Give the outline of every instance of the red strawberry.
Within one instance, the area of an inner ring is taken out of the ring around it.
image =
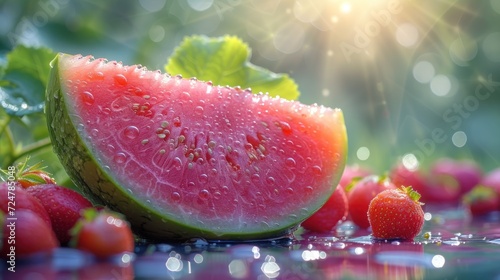
[[[328,201],[316,212],[310,217],[301,224],[305,229],[316,232],[329,232],[337,225],[339,221],[345,220],[347,216],[348,212],[347,203],[347,198],[344,189],[339,185],[330,197]]]
[[[347,165],[344,170],[343,174],[340,180],[339,185],[345,190],[348,185],[351,184],[352,180],[357,178],[361,179],[365,177],[373,174],[372,171],[371,171],[364,167],[362,167],[358,165]]]
[[[17,170],[16,177],[18,182],[23,188],[27,188],[34,185],[43,184],[56,184],[55,180],[50,175],[50,174],[43,170],[46,167],[42,167],[40,162],[31,166],[28,166],[27,163],[29,160],[29,156],[26,160],[18,165]]]
[[[394,189],[397,187],[385,176],[381,177],[376,175],[370,175],[360,180],[347,190],[348,206],[350,217],[355,224],[361,228],[367,228],[370,226],[367,215],[369,204],[372,199],[379,193],[388,189]]]
[[[128,223],[124,220],[120,214],[106,210],[97,211],[96,209],[91,208],[84,211],[82,217],[71,231],[72,237],[71,245],[77,248],[91,253],[100,258],[104,258],[126,252],[133,252],[134,248],[134,241],[133,234]]]
[[[386,190],[378,194],[370,203],[368,211],[368,216],[374,237],[378,239],[392,239],[413,240],[420,232],[424,223],[424,214],[420,201],[420,194],[412,189],[412,187],[402,187],[398,189]]]
[[[500,209],[500,197],[495,190],[490,187],[479,185],[463,196],[463,202],[464,206],[468,209],[473,216],[481,216]]]
[[[401,163],[391,170],[390,177],[392,181],[397,187],[404,186],[412,186],[413,189],[421,194],[421,200],[426,203],[457,203],[460,192],[459,188],[457,184],[444,183],[444,176],[440,182],[435,180],[428,180],[428,177],[423,174],[422,170],[418,168],[414,169],[409,169],[404,166],[405,165]]]
[[[495,190],[498,194],[500,197],[500,168],[497,168],[490,172],[481,180],[480,185],[486,186],[490,187]]]
[[[15,211],[23,209],[24,210],[29,210],[33,212],[39,216],[51,227],[51,221],[49,215],[40,201],[18,185],[13,186],[11,185],[9,191],[9,186],[7,182],[2,182],[0,185],[0,210],[8,215],[10,212],[15,213]]]
[[[60,186],[52,184],[42,184],[29,187],[26,190],[40,201],[48,213],[50,217],[54,231],[61,244],[65,244],[69,242],[70,238],[69,230],[73,227],[80,216],[81,209],[92,207],[92,203],[79,193],[73,190]]]
[[[434,181],[436,184],[448,187],[455,188],[456,194],[456,201],[462,195],[468,192],[479,183],[482,177],[482,171],[478,165],[474,162],[468,161],[459,161],[445,158],[435,162],[430,170],[430,179]]]
[[[7,216],[3,224],[2,225],[4,234],[3,237],[3,244],[0,257],[10,259],[11,255],[15,255],[15,258],[28,256],[35,253],[49,253],[55,248],[59,246],[56,236],[49,225],[39,216],[35,213],[31,211],[23,209],[17,209],[14,216],[17,220],[8,220],[12,216]],[[10,232],[14,232],[13,236]]]

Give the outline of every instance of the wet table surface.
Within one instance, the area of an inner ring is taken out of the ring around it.
[[[1,266],[3,279],[500,279],[500,213],[494,213],[488,217],[472,218],[461,209],[456,207],[437,208],[426,207],[426,220],[423,231],[413,242],[393,241],[376,241],[371,238],[369,231],[356,229],[350,222],[346,222],[329,234],[316,234],[299,230],[291,237],[268,241],[237,243],[209,242],[200,239],[181,244],[158,244],[138,243],[135,254],[124,254],[107,261],[97,261],[90,256],[79,251],[68,248],[60,248],[50,257],[44,256],[25,262],[16,261],[16,273],[8,272],[5,260]]]

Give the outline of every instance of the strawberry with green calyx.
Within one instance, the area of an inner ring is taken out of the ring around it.
[[[392,239],[413,240],[420,232],[424,223],[424,214],[421,201],[419,203],[420,194],[410,187],[406,187],[402,186],[401,188],[384,191],[380,193],[371,201],[368,211],[368,217],[372,230],[373,237],[377,239]]]
[[[354,181],[351,185],[346,188],[348,201],[348,206],[350,218],[358,227],[366,229],[370,226],[367,216],[368,208],[371,200],[379,193],[388,189],[395,189],[396,187],[387,176],[370,175],[358,181]]]
[[[72,239],[69,245],[81,250],[89,252],[100,258],[107,258],[122,253],[134,251],[134,239],[133,234],[128,223],[121,214],[105,209],[99,211],[93,208],[90,208],[83,211],[82,216],[71,230]]]
[[[43,170],[47,167],[42,166],[40,162],[30,166],[28,165],[29,157],[27,157],[24,161],[19,163],[16,168],[16,173],[15,177],[19,184],[24,188],[28,188],[28,187],[40,184],[54,184],[56,183],[55,179],[51,177],[51,174]],[[2,172],[7,174],[5,171]]]
[[[500,209],[500,197],[494,189],[487,186],[479,185],[475,187],[469,192],[463,196],[462,202],[466,209],[470,212],[472,216],[480,216],[488,214],[491,212],[496,211]]]
[[[41,203],[47,212],[50,218],[54,232],[56,233],[58,239],[62,245],[67,244],[71,238],[69,232],[69,231],[75,224],[79,218],[82,210],[93,206],[91,202],[79,193],[71,189],[61,186],[53,184],[42,184],[26,188],[27,192],[37,198]]]

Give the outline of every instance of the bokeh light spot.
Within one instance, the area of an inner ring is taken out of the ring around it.
[[[370,156],[370,150],[366,147],[359,147],[357,151],[357,155],[358,159],[363,161],[368,159]]]
[[[330,94],[330,90],[325,88],[325,89],[322,90],[322,94],[324,97],[328,97]]]
[[[405,47],[410,47],[414,46],[417,42],[419,38],[419,34],[418,29],[412,24],[406,23],[399,26],[396,31],[396,39],[398,43]]]
[[[230,273],[232,277],[240,279],[241,278],[247,278],[248,276],[248,270],[247,266],[243,260],[241,260],[235,259],[230,262],[228,266],[229,272]]]
[[[411,171],[412,171],[416,170],[419,166],[419,162],[416,156],[412,153],[407,153],[409,154],[405,154],[402,159],[402,163],[405,168]]]
[[[473,40],[467,39],[462,37],[455,40],[450,46],[449,50],[452,61],[456,64],[460,66],[468,66],[468,62],[470,61],[477,55],[478,49],[477,43]]]
[[[351,4],[347,2],[345,2],[341,4],[340,9],[341,12],[346,14],[351,12],[352,8]]]
[[[426,212],[424,215],[424,220],[426,221],[430,221],[432,218],[432,214],[430,212]]]
[[[181,271],[183,266],[182,261],[177,258],[173,257],[169,257],[166,262],[165,264],[166,268],[170,271],[176,272]]]
[[[430,62],[426,61],[418,61],[413,68],[413,75],[416,80],[421,83],[428,83],[433,79],[435,75],[435,71],[434,67]]]
[[[451,87],[451,82],[449,78],[447,76],[443,75],[437,75],[431,80],[430,85],[431,91],[437,96],[445,96],[450,93]]]
[[[276,49],[283,53],[287,54],[291,54],[296,52],[302,48],[304,43],[304,37],[305,33],[302,25],[294,23],[290,23],[283,26],[278,30],[274,38],[274,45]]]
[[[166,0],[139,0],[140,5],[146,10],[149,12],[157,12],[161,10],[165,5],[166,4]]]
[[[165,30],[162,26],[158,25],[155,25],[150,28],[148,33],[150,38],[153,42],[159,42],[163,40],[165,36]]]
[[[452,136],[452,142],[455,146],[460,148],[464,146],[466,146],[465,145],[467,141],[467,136],[465,132],[461,131],[456,131]]]
[[[445,258],[441,255],[437,255],[433,256],[431,261],[432,265],[436,268],[442,268],[444,266],[445,262]]]
[[[213,5],[214,1],[212,0],[188,0],[187,2],[190,7],[194,10],[199,12],[204,11],[208,9]]]
[[[500,14],[500,0],[490,0],[491,5],[494,11]]]
[[[490,34],[484,39],[482,47],[483,51],[487,58],[493,62],[500,62],[500,32],[495,32]]]

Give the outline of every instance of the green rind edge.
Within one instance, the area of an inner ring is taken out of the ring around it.
[[[120,186],[99,166],[98,162],[77,131],[76,126],[68,113],[59,76],[59,57],[66,54],[59,53],[51,63],[51,70],[46,92],[46,102],[45,111],[49,133],[54,150],[69,176],[85,195],[95,203],[105,205],[111,209],[124,214],[132,226],[135,233],[146,239],[162,241],[183,241],[194,238],[203,238],[207,240],[256,240],[277,238],[287,236],[293,233],[301,221],[297,221],[268,231],[250,232],[237,232],[217,233],[194,227],[174,221],[145,205]]]

